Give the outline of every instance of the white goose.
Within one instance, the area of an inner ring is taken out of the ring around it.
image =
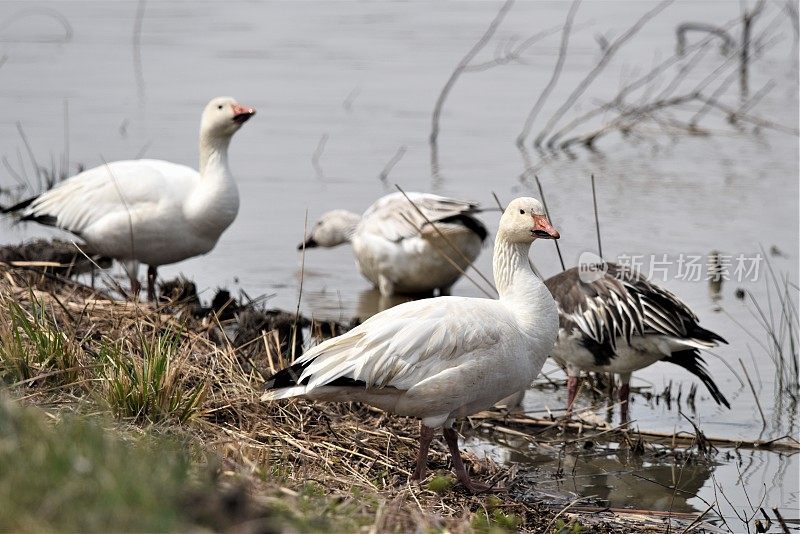
[[[228,97],[219,97],[209,101],[202,114],[199,143],[200,162],[199,173],[190,167],[159,160],[139,160],[117,161],[87,170],[66,180],[47,192],[4,209],[3,213],[19,212],[21,221],[30,220],[64,229],[76,235],[92,246],[96,252],[125,262],[134,294],[140,289],[137,276],[139,262],[148,265],[148,299],[154,299],[157,267],[206,253],[213,249],[222,233],[235,219],[239,205],[238,189],[228,166],[228,148],[232,135],[256,112]]]
[[[705,385],[715,402],[730,407],[728,402],[708,372],[699,351],[727,342],[715,333],[700,326],[696,315],[682,302],[670,292],[650,283],[641,273],[611,262],[596,266],[584,275],[576,266],[548,279],[545,283],[557,301],[560,317],[559,337],[552,354],[554,360],[568,371],[568,394],[567,409],[569,413],[575,399],[580,371],[616,373],[620,375],[619,397],[622,422],[628,422],[629,383],[632,373],[660,361],[672,363],[684,368],[693,374]]]
[[[453,465],[459,481],[471,491],[486,489],[470,480],[460,456],[457,435],[452,425],[455,418],[469,415],[488,408],[504,397],[527,386],[540,371],[553,346],[558,331],[558,318],[555,302],[544,284],[531,270],[527,253],[536,238],[556,239],[560,236],[547,219],[542,204],[534,198],[518,198],[510,203],[502,216],[495,244],[492,269],[500,300],[448,296],[405,303],[377,314],[346,334],[326,341],[308,351],[291,366],[268,379],[262,401],[298,396],[327,401],[360,401],[397,414],[421,418],[420,447],[413,479],[419,480],[424,476],[428,449],[436,428],[441,427],[453,459]]]
[[[361,215],[344,210],[333,210],[322,215],[302,244],[297,248],[333,247],[350,241],[359,271],[386,297],[399,293],[415,294],[432,292],[437,288],[441,295],[449,294],[450,288],[477,257],[487,234],[485,226],[471,214],[477,210],[477,204],[425,193],[408,192],[408,199],[401,193],[393,193],[380,198]]]

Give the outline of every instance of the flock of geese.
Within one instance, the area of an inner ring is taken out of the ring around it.
[[[493,273],[499,299],[449,296],[451,287],[478,256],[489,231],[475,215],[478,205],[424,193],[395,194],[381,198],[361,215],[342,210],[327,212],[315,225],[298,248],[331,247],[350,242],[359,270],[383,295],[438,292],[438,297],[403,303],[375,315],[347,333],[328,340],[305,352],[294,364],[268,379],[262,401],[300,396],[325,401],[360,401],[390,412],[420,419],[420,448],[413,479],[424,478],[428,450],[436,429],[441,428],[459,481],[471,492],[484,491],[486,487],[471,480],[461,459],[454,420],[492,407],[504,398],[525,390],[540,372],[548,356],[568,371],[568,412],[573,404],[581,371],[619,374],[622,418],[626,422],[631,373],[661,360],[679,365],[701,379],[717,404],[729,404],[706,370],[700,351],[725,340],[698,324],[698,318],[679,299],[635,272],[611,263],[596,280],[585,282],[574,267],[543,282],[532,270],[528,252],[536,239],[559,239],[539,200],[524,197],[513,200],[503,211],[494,244]],[[122,261],[135,293],[139,292],[138,264],[147,264],[147,296],[154,300],[157,267],[209,252],[238,214],[239,194],[227,161],[230,139],[256,111],[228,97],[218,97],[207,104],[202,114],[199,141],[199,170],[160,160],[116,161],[79,173],[44,193],[0,211],[72,232],[103,255]]]

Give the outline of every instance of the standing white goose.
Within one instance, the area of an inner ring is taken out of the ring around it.
[[[559,337],[552,355],[554,360],[568,371],[568,395],[567,408],[569,413],[575,398],[580,371],[616,373],[620,375],[619,397],[622,421],[627,422],[631,374],[660,360],[681,366],[699,378],[717,403],[730,407],[728,402],[708,373],[699,350],[717,346],[718,342],[727,343],[721,336],[700,326],[696,315],[671,293],[651,283],[640,272],[612,263],[597,266],[583,278],[578,267],[571,268],[545,281],[558,304],[560,319]]]
[[[428,449],[436,428],[441,427],[453,459],[453,465],[459,481],[471,491],[480,491],[484,487],[471,481],[461,459],[456,431],[451,427],[455,418],[469,415],[488,408],[504,397],[527,386],[538,374],[551,351],[557,335],[558,319],[555,302],[544,284],[532,271],[528,259],[529,248],[536,238],[556,239],[560,236],[547,219],[542,204],[534,198],[518,198],[510,203],[502,216],[495,244],[492,269],[500,300],[448,296],[405,303],[377,314],[346,334],[326,341],[308,351],[291,366],[268,379],[262,401],[298,396],[327,401],[359,401],[402,415],[421,418],[420,447],[413,479],[419,480],[424,476]]]
[[[350,241],[359,271],[385,296],[401,293],[415,294],[432,292],[437,288],[441,295],[449,294],[450,288],[477,257],[487,234],[485,226],[471,214],[477,210],[477,204],[425,193],[408,192],[408,199],[401,193],[393,193],[380,198],[361,215],[344,210],[333,210],[322,215],[302,244],[297,248],[333,247]]]
[[[66,180],[47,192],[4,209],[3,213],[19,212],[23,221],[30,220],[67,230],[84,240],[99,253],[125,262],[134,294],[140,290],[137,275],[139,262],[148,265],[148,299],[154,299],[157,267],[206,253],[213,249],[222,233],[235,219],[239,205],[238,189],[228,165],[228,148],[232,136],[256,111],[229,97],[216,97],[206,105],[202,114],[199,141],[199,173],[190,167],[159,160],[137,160],[117,161],[87,170]]]

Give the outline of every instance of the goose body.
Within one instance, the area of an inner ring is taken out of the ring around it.
[[[597,269],[583,277],[576,266],[548,279],[545,283],[558,303],[559,319],[559,335],[551,357],[568,371],[568,410],[571,406],[577,389],[577,379],[581,371],[619,373],[621,384],[619,395],[622,406],[623,420],[627,420],[630,374],[660,361],[673,363],[686,369],[700,379],[716,402],[729,407],[728,402],[706,369],[700,350],[713,347],[726,342],[722,337],[700,326],[696,315],[682,302],[670,292],[651,283],[641,273],[613,263],[605,263],[606,269]]]
[[[238,190],[228,165],[227,150],[231,137],[255,111],[242,106],[231,98],[221,97],[210,101],[203,113],[200,135],[200,172],[186,166],[165,161],[148,159],[116,161],[84,171],[64,181],[45,193],[2,211],[18,213],[22,221],[34,221],[64,229],[78,236],[100,253],[127,263],[132,285],[137,288],[136,272],[139,262],[148,265],[148,295],[153,299],[156,268],[209,252],[236,217],[239,206]]]
[[[509,204],[501,220],[494,252],[494,275],[500,298],[496,300],[447,296],[405,303],[377,314],[344,335],[328,340],[308,351],[290,367],[279,372],[267,381],[267,391],[261,400],[273,400],[298,396],[327,401],[360,401],[397,414],[421,419],[421,443],[415,478],[421,478],[433,429],[441,427],[450,448],[459,480],[472,490],[476,488],[463,469],[452,424],[456,418],[469,415],[490,407],[505,396],[526,386],[540,371],[553,346],[559,328],[556,305],[544,283],[535,276],[528,263],[528,249],[535,238],[557,238],[558,234],[547,221],[540,203],[534,199],[520,198]]]
[[[402,193],[389,194],[379,199],[360,216],[344,210],[334,210],[323,215],[300,247],[332,247],[347,242],[351,243],[358,270],[385,296],[401,293],[414,294],[431,292],[437,289],[443,294],[448,294],[451,287],[479,254],[487,234],[485,226],[471,214],[478,208],[476,204],[431,194],[410,192],[407,199]]]

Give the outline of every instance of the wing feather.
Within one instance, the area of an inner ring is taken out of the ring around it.
[[[340,378],[350,378],[360,381],[373,388],[394,387],[406,389],[438,372],[444,371],[458,365],[461,356],[496,345],[500,340],[499,329],[492,326],[511,319],[497,301],[457,297],[443,297],[438,299],[409,302],[387,310],[371,318],[358,327],[343,335],[329,340],[306,352],[296,363],[308,363],[297,383],[308,379],[307,392]]]
[[[176,197],[182,198],[191,189],[186,186],[199,177],[197,172],[185,166],[157,160],[130,160],[114,162],[87,170],[66,180],[38,197],[22,212],[22,219],[51,218],[55,220],[55,225],[79,235],[92,225],[108,215],[126,211],[131,214]]]
[[[582,281],[576,267],[553,277],[546,282],[559,304],[562,326],[579,329],[583,335],[597,343],[609,342],[615,348],[615,337],[624,337],[629,344],[634,335],[664,335],[683,340],[689,340],[705,346],[713,346],[722,338],[699,327],[697,316],[682,302],[670,292],[651,283],[640,273],[620,265],[608,263],[608,271],[599,279],[589,282]]]
[[[388,240],[395,242],[418,235],[420,230],[430,226],[428,220],[433,223],[473,213],[478,209],[478,204],[454,199],[432,194],[408,192],[408,200],[403,194],[398,192],[383,197],[377,201],[364,212],[361,224],[363,229],[372,233],[378,234]],[[474,219],[474,223],[482,227],[480,222]]]

